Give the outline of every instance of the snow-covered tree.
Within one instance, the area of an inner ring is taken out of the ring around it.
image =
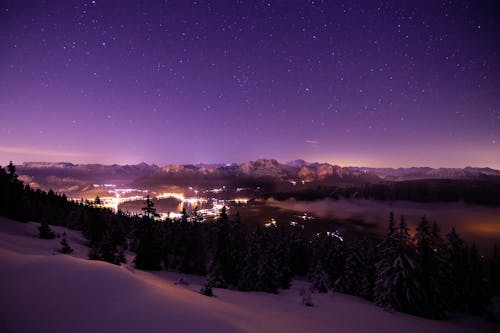
[[[379,248],[381,258],[376,265],[376,277],[374,293],[374,299],[376,304],[388,310],[395,310],[412,313],[416,312],[414,306],[418,299],[417,291],[419,290],[417,282],[415,278],[415,266],[411,239],[408,228],[403,217],[397,229],[396,229],[390,221],[387,235]]]
[[[335,289],[342,292],[363,297],[367,299],[371,299],[373,295],[374,271],[373,252],[370,247],[367,239],[353,241],[348,251],[344,271],[340,278],[337,279],[335,283]]]
[[[255,290],[256,286],[257,274],[257,267],[259,262],[259,258],[261,251],[261,244],[262,232],[259,226],[253,233],[250,240],[248,244],[248,248],[245,255],[244,260],[244,264],[242,268],[241,274],[238,285],[239,289],[244,291]]]
[[[274,240],[268,232],[263,233],[261,251],[259,254],[259,258],[257,267],[257,271],[256,290],[258,290],[273,293],[277,293],[279,288],[279,281],[278,274],[279,269],[275,252],[275,245]]]
[[[278,281],[279,288],[283,289],[287,289],[290,287],[290,283],[292,275],[290,264],[290,246],[287,238],[281,233],[278,240],[275,246],[274,252],[276,268],[276,277]]]
[[[200,293],[203,295],[211,297],[213,296],[213,292],[212,288],[208,282],[200,289]]]
[[[325,292],[333,286],[335,281],[340,278],[344,271],[345,261],[345,246],[343,241],[326,233],[318,233],[313,239],[311,243],[312,255],[312,261],[311,268],[308,275],[315,289],[321,292]]]
[[[71,247],[67,241],[65,237],[63,237],[60,243],[61,245],[61,247],[60,252],[64,254],[69,254],[73,252],[74,251]]]
[[[321,261],[318,261],[311,270],[309,274],[309,280],[311,283],[314,290],[320,293],[327,293],[330,286],[330,279]]]

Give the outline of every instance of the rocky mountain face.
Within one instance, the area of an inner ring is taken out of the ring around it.
[[[259,178],[266,178],[285,179],[293,177],[294,169],[284,164],[280,164],[277,160],[273,159],[259,159],[255,161],[251,161],[243,163],[238,166],[238,173],[242,175]]]
[[[109,165],[35,162],[26,163],[18,166],[18,172],[24,180],[33,186],[45,188],[49,186],[64,190],[65,193],[70,189],[76,191],[96,183],[101,183],[140,184],[144,181],[150,184],[166,184],[170,180],[180,181],[189,179],[193,180],[248,179],[265,179],[278,182],[296,181],[313,182],[320,182],[324,184],[347,183],[372,183],[380,181],[398,181],[428,179],[500,179],[500,171],[488,168],[478,168],[468,167],[463,169],[453,168],[442,168],[436,169],[425,167],[400,168],[396,169],[388,168],[341,167],[327,163],[309,163],[303,160],[298,160],[283,164],[274,159],[259,159],[239,164],[206,164],[166,165],[161,167],[144,163],[133,165]]]

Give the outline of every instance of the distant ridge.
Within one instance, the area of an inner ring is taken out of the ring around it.
[[[214,178],[237,177],[264,178],[279,180],[317,181],[337,179],[342,180],[355,179],[370,182],[379,180],[394,181],[428,179],[482,179],[490,177],[500,177],[500,171],[490,168],[473,167],[459,168],[440,168],[420,167],[398,168],[345,167],[323,162],[310,162],[300,159],[281,164],[276,159],[262,158],[242,163],[222,164],[170,164],[161,167],[153,164],[142,163],[131,165],[76,164],[64,162],[51,163],[47,162],[26,162],[18,166],[19,173],[23,175],[34,176],[52,175],[60,177],[102,179],[119,179],[128,180],[147,177],[177,178],[182,177],[203,177]]]

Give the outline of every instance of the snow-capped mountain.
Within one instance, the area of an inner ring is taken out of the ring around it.
[[[122,184],[150,185],[169,184],[170,181],[195,183],[201,181],[233,182],[242,179],[265,179],[272,182],[295,182],[318,183],[318,185],[355,184],[355,185],[373,183],[384,181],[431,180],[443,179],[464,180],[500,180],[500,171],[489,168],[439,168],[435,169],[427,167],[389,168],[343,167],[327,163],[310,163],[303,160],[297,160],[287,163],[281,163],[274,159],[258,159],[238,164],[202,164],[166,165],[161,167],[144,163],[133,165],[115,165],[58,163],[36,162],[24,163],[18,167],[18,172],[23,180],[34,187],[51,188],[64,193],[80,191],[96,183],[107,183],[112,182]]]

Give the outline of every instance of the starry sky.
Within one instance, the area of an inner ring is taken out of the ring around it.
[[[79,163],[188,163],[239,162],[265,157],[286,161],[301,158],[311,161],[325,161],[341,165],[463,167],[468,165],[500,168],[500,6],[494,1],[316,1],[144,0],[46,1],[0,0],[0,163],[31,161],[67,161]]]

